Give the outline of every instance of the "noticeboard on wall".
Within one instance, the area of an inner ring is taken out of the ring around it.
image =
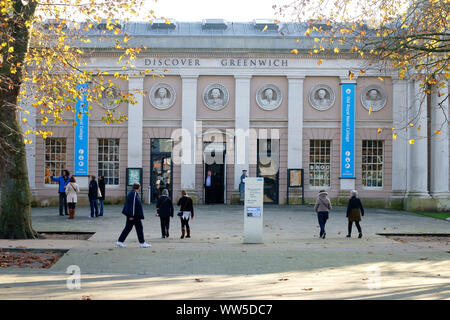
[[[288,169],[288,173],[287,176],[288,180],[287,187],[287,204],[289,204],[289,193],[290,189],[297,189],[301,188],[302,192],[302,206],[304,203],[304,169]]]
[[[143,193],[142,182],[143,184],[143,169],[141,168],[127,168],[126,171],[126,191],[125,193],[127,196],[129,188],[133,187],[134,183],[139,183],[141,187],[140,191],[141,195],[141,199],[142,199]]]

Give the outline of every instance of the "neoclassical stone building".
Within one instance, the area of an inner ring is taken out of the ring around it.
[[[369,69],[365,74],[349,79],[349,70],[359,70],[363,62],[353,56],[342,54],[317,57],[306,54],[312,40],[304,36],[306,26],[297,23],[277,24],[266,22],[233,23],[217,20],[206,20],[202,22],[144,23],[125,23],[120,28],[131,36],[130,45],[149,47],[136,60],[137,70],[151,69],[165,77],[131,76],[128,81],[110,78],[123,91],[141,90],[146,94],[136,96],[138,104],[109,104],[108,96],[115,96],[113,91],[105,92],[104,105],[93,104],[92,115],[87,121],[87,152],[82,155],[76,147],[79,134],[71,124],[51,126],[55,134],[45,140],[40,138],[27,148],[29,177],[35,200],[39,204],[57,198],[57,190],[48,177],[51,172],[66,168],[76,175],[103,175],[107,184],[107,200],[122,199],[126,193],[126,168],[142,168],[143,194],[146,202],[153,201],[161,188],[167,188],[176,199],[183,188],[198,202],[235,203],[240,199],[238,189],[242,170],[247,168],[249,176],[263,176],[265,180],[264,196],[267,203],[286,204],[288,199],[288,169],[304,169],[304,194],[307,201],[314,198],[321,189],[327,190],[332,199],[347,198],[349,190],[356,189],[367,204],[382,206],[449,210],[449,132],[444,113],[437,106],[442,98],[434,95],[422,100],[418,84],[412,80],[400,80],[394,72]],[[90,34],[93,53],[88,67],[115,73],[118,68],[113,33],[110,41],[99,41],[103,31],[94,29]],[[128,114],[128,121],[120,125],[107,125],[101,120],[105,107]],[[212,172],[214,191],[211,199],[205,199],[205,180],[208,170]],[[400,128],[413,119],[422,130],[399,130],[396,140],[392,136],[392,127]],[[291,189],[289,193],[290,203],[299,203],[300,189]],[[40,128],[39,115],[30,108],[36,128]],[[443,132],[439,135],[430,135],[439,128]],[[299,54],[290,53],[293,48],[299,48]],[[416,139],[413,145],[407,143],[412,138]],[[30,101],[24,101],[24,106],[29,107]],[[448,102],[444,109],[448,117]]]

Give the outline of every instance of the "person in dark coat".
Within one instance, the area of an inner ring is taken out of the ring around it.
[[[183,239],[185,235],[186,230],[187,232],[186,238],[190,238],[190,231],[189,220],[190,218],[194,219],[194,212],[192,199],[188,196],[185,190],[181,190],[181,195],[182,195],[177,204],[181,207],[179,212],[181,223],[181,228],[182,234],[180,238]]]
[[[63,207],[64,209],[65,215],[69,215],[68,210],[67,198],[65,190],[65,188],[68,184],[70,179],[70,174],[68,170],[62,170],[62,175],[58,177],[55,176],[54,171],[52,177],[51,175],[51,180],[58,182],[59,186],[58,190],[59,196],[59,214],[60,216],[64,216],[63,211]]]
[[[213,175],[212,177],[212,173],[209,169],[207,172],[207,176],[205,177],[205,181],[204,185],[205,189],[205,204],[209,204],[214,202],[214,193],[215,183]]]
[[[98,181],[98,186],[101,193],[101,196],[98,198],[100,206],[99,211],[100,211],[99,216],[103,216],[104,210],[105,191],[105,185],[104,178],[103,176],[99,176]]]
[[[169,193],[167,189],[163,189],[161,197],[159,197],[156,205],[157,211],[157,216],[159,216],[160,217],[161,227],[162,238],[168,238],[169,234],[170,218],[173,218],[173,214],[174,210],[172,201],[169,197]]]
[[[358,196],[358,194],[356,190],[352,190],[350,194],[351,198],[350,197],[347,209],[346,216],[348,219],[348,233],[347,237],[349,238],[351,237],[352,225],[354,221],[359,233],[359,234],[358,238],[362,238],[362,230],[359,222],[361,221],[361,216],[364,216],[364,210],[362,204],[360,200],[357,196]]]
[[[98,197],[98,185],[96,179],[95,181],[95,176],[91,176],[91,179],[89,185],[89,189],[88,194],[90,205],[91,212],[90,213],[90,218],[94,218],[94,209],[95,211],[95,217],[98,217],[99,213],[97,201]]]
[[[133,226],[135,227],[140,247],[145,248],[152,246],[145,242],[142,221],[144,217],[142,204],[139,195],[140,183],[134,183],[133,188],[128,194],[123,208],[122,212],[126,217],[126,224],[117,242],[116,241],[116,246],[126,248],[125,244],[123,243],[131,230],[132,230]]]

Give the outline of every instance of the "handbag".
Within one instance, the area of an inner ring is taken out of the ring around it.
[[[183,217],[183,211],[179,211],[177,214],[177,216],[181,217],[182,215]]]
[[[98,189],[97,187],[97,198],[102,198],[102,194],[99,187]]]

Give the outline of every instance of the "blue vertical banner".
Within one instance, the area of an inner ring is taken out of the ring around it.
[[[85,83],[86,84],[78,84],[77,89],[83,92],[82,96],[77,98],[75,120],[76,124],[75,128],[74,163],[74,175],[84,176],[88,176],[88,145],[89,133],[88,104],[86,92],[88,88],[89,84]]]
[[[341,121],[341,178],[355,178],[355,107],[355,88],[356,84],[352,83],[345,83],[341,85],[342,94]]]

